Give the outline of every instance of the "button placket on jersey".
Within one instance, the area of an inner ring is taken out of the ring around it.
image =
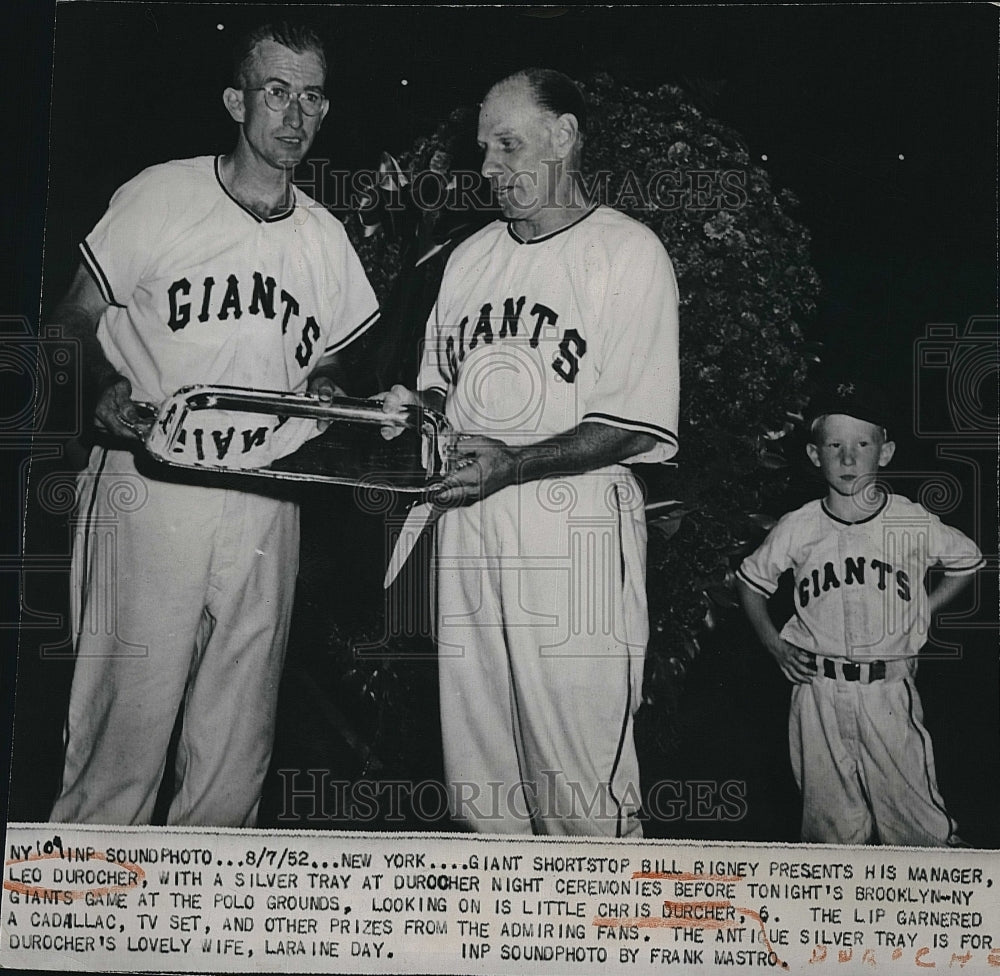
[[[844,569],[847,558],[855,555],[857,532],[853,526],[844,526],[837,532],[837,562],[835,569],[840,579],[840,595],[843,617],[844,652],[848,658],[854,658],[858,646],[858,632],[864,633],[864,593],[860,588],[863,584],[848,585]]]
[[[250,315],[248,306],[243,309],[244,315],[240,322],[243,327],[237,337],[234,358],[235,373],[242,379],[237,385],[258,389],[269,389],[277,387],[274,378],[269,372],[274,351],[271,333],[272,328],[280,331],[283,312],[280,297],[284,276],[284,267],[280,250],[275,249],[272,242],[274,226],[259,220],[252,231],[254,241],[247,244],[247,253],[255,256],[254,266],[244,262],[252,283],[252,272],[278,268],[277,273],[269,271],[275,279],[275,319],[267,319],[262,312],[256,316]]]

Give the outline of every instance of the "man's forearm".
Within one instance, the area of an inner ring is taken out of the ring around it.
[[[458,443],[457,450],[460,458],[466,462],[446,477],[439,497],[442,505],[475,503],[511,485],[523,484],[544,478],[579,474],[609,466],[644,453],[657,443],[652,436],[602,424],[587,422],[567,432],[530,445],[512,446],[493,438],[467,433]]]
[[[657,441],[650,435],[599,423],[585,422],[571,431],[534,444],[513,449],[516,467],[515,483],[524,483],[552,476],[578,474],[615,464],[648,451]]]
[[[120,377],[118,370],[109,361],[97,337],[92,314],[85,308],[68,302],[64,302],[57,306],[53,314],[51,323],[61,328],[64,337],[74,340],[79,343],[81,370],[85,389],[90,398],[95,399],[107,386]]]

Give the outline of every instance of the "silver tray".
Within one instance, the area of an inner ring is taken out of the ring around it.
[[[394,413],[384,413],[380,401],[342,397],[324,401],[313,395],[220,386],[190,386],[181,389],[154,409],[157,414],[145,439],[146,452],[161,462],[176,467],[251,477],[304,482],[377,487],[419,495],[453,469],[453,449],[457,436],[442,413],[409,405]],[[402,433],[391,441],[382,438],[381,427],[399,427]],[[326,421],[329,425],[321,433],[316,421]]]

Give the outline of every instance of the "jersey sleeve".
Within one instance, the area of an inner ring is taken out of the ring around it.
[[[793,540],[793,528],[790,517],[786,515],[774,527],[759,548],[743,560],[736,575],[753,589],[767,597],[772,596],[777,589],[779,576],[792,567],[791,548]]]
[[[80,246],[83,261],[93,277],[104,299],[112,305],[126,307],[138,283],[145,274],[153,257],[151,248],[159,239],[168,217],[171,203],[169,187],[164,180],[158,178],[154,168],[144,171],[122,186],[113,194],[107,210]]]
[[[421,392],[435,391],[447,397],[450,387],[450,377],[440,336],[439,317],[440,295],[432,309],[427,323],[417,378],[417,390]],[[442,294],[444,286],[442,282]]]
[[[331,325],[323,356],[332,355],[343,349],[370,328],[378,318],[379,312],[377,300],[360,260],[345,231],[338,221],[339,234],[330,251],[331,273],[337,284]]]
[[[983,567],[986,561],[977,545],[967,536],[959,530],[945,524],[937,517],[933,516],[930,544],[932,549],[928,554],[934,565],[943,566],[946,575],[964,575],[973,573]]]
[[[625,463],[666,461],[678,451],[677,433],[679,402],[679,338],[678,291],[673,267],[664,248],[651,232],[642,227],[625,239],[615,253],[601,315],[605,330],[597,383],[580,419],[653,435],[659,443],[649,451],[629,459]]]

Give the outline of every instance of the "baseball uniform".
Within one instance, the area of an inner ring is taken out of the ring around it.
[[[929,624],[925,576],[929,567],[939,565],[950,575],[972,574],[985,563],[973,541],[915,503],[895,494],[886,496],[880,509],[859,523],[844,522],[831,513],[824,500],[813,501],[781,519],[758,550],[742,562],[737,574],[746,584],[768,597],[775,592],[779,575],[793,571],[795,613],[780,632],[785,641],[817,655],[817,676],[810,682],[793,686],[789,726],[792,769],[803,796],[802,840],[849,844],[872,842],[933,846],[946,844],[956,828],[947,813],[937,787],[931,740],[922,723],[921,703],[914,683],[919,649],[926,641]]]
[[[473,829],[491,832],[622,836],[639,834],[639,779],[631,724],[640,700],[648,623],[645,594],[645,522],[642,494],[627,467],[617,464],[587,473],[508,486],[479,503],[444,514],[437,531],[438,631],[444,758],[454,818]],[[589,421],[653,435],[657,445],[632,461],[661,462],[675,454],[679,386],[677,289],[672,266],[660,242],[648,228],[613,210],[600,206],[557,232],[525,243],[506,222],[496,221],[464,242],[449,260],[429,326],[417,387],[445,393],[447,418],[459,430],[487,435],[516,446],[540,442]]]
[[[77,654],[67,725],[63,788],[50,817],[61,822],[148,823],[163,772],[168,742],[179,708],[184,712],[169,823],[252,826],[273,740],[274,713],[298,563],[298,512],[295,503],[262,494],[180,483],[166,472],[139,473],[132,452],[95,448],[79,482],[78,526],[73,558],[73,617]],[[110,306],[99,321],[97,336],[111,364],[131,381],[133,399],[158,402],[188,384],[222,384],[301,392],[321,356],[344,347],[376,319],[375,297],[341,224],[296,187],[289,211],[264,220],[232,198],[220,180],[218,158],[200,157],[152,166],[116,191],[107,212],[81,246],[84,260]],[[261,437],[228,427],[205,431],[200,448],[223,458],[229,451],[258,450],[285,436],[274,421]]]

